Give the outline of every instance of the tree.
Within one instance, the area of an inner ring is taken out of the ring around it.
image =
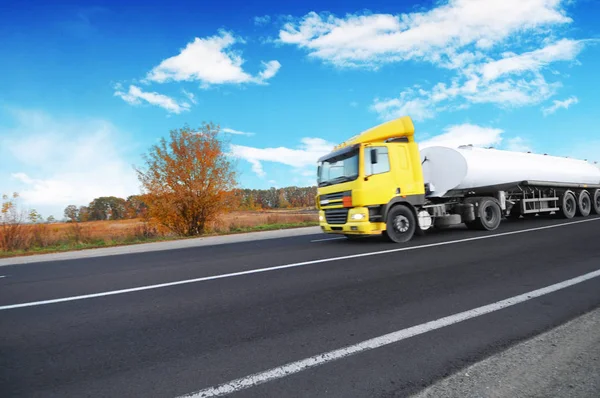
[[[48,223],[52,223],[56,222],[56,220],[54,216],[51,215],[47,217],[46,222]]]
[[[146,213],[147,207],[142,196],[140,195],[131,195],[127,197],[126,204],[126,217],[131,218],[144,217]]]
[[[85,222],[90,220],[90,212],[88,207],[86,206],[80,206],[79,209],[78,221],[81,222]]]
[[[29,211],[28,216],[28,220],[32,223],[39,223],[43,221],[43,219],[42,215],[38,213],[35,209],[33,209]]]
[[[77,206],[73,205],[68,205],[65,209],[64,211],[64,215],[67,219],[70,222],[74,222],[78,221],[79,213]]]
[[[219,138],[219,127],[212,123],[208,124],[204,123],[199,129],[192,129],[188,126],[170,131],[170,140],[163,139],[156,145],[152,146],[148,154],[144,155],[146,169],[135,169],[146,195],[145,200],[150,216],[177,234],[191,236],[203,233],[208,222],[214,221],[219,215],[232,209],[235,205],[236,172],[230,159],[224,151],[224,144]]]
[[[96,198],[88,205],[89,213],[89,220],[117,220],[125,218],[126,214],[126,201],[121,198],[112,196],[108,197],[102,197]]]
[[[9,251],[19,249],[25,246],[27,238],[23,226],[26,219],[26,215],[24,211],[19,208],[18,203],[19,195],[15,192],[12,196],[2,195],[2,200],[0,210],[0,250],[4,250]]]

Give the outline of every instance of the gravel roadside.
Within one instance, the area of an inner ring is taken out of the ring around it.
[[[600,397],[600,308],[556,328],[473,365],[425,389],[412,397],[416,398],[475,397],[479,398],[516,397],[522,398],[539,397],[583,397],[596,398]]]

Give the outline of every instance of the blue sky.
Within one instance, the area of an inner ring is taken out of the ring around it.
[[[60,218],[66,204],[83,205],[99,195],[125,196],[140,192],[132,165],[141,165],[141,154],[171,129],[212,120],[223,128],[239,167],[242,187],[314,185],[315,160],[334,144],[383,121],[403,115],[413,116],[421,146],[470,144],[547,153],[600,161],[599,92],[600,38],[600,3],[590,0],[486,0],[457,0],[449,1],[298,2],[297,6],[272,2],[194,2],[121,4],[116,2],[13,2],[0,16],[0,193],[19,191],[26,205]]]

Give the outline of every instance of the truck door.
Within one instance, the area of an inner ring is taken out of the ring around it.
[[[408,149],[406,145],[396,145],[392,154],[393,169],[395,176],[395,181],[400,190],[400,195],[410,195],[414,194],[418,191],[411,166],[412,163],[410,158]]]
[[[395,194],[396,187],[394,175],[391,171],[390,158],[388,151],[388,147],[384,145],[373,145],[364,147],[364,167],[365,183],[369,196],[369,204],[386,204]]]

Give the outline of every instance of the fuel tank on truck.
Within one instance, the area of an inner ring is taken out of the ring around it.
[[[435,146],[426,148],[420,151],[425,183],[430,183],[431,197],[440,197],[463,191],[474,190],[481,187],[515,185],[523,181],[539,181],[559,183],[600,184],[600,170],[594,165],[586,161],[569,158],[466,146],[455,148]]]

